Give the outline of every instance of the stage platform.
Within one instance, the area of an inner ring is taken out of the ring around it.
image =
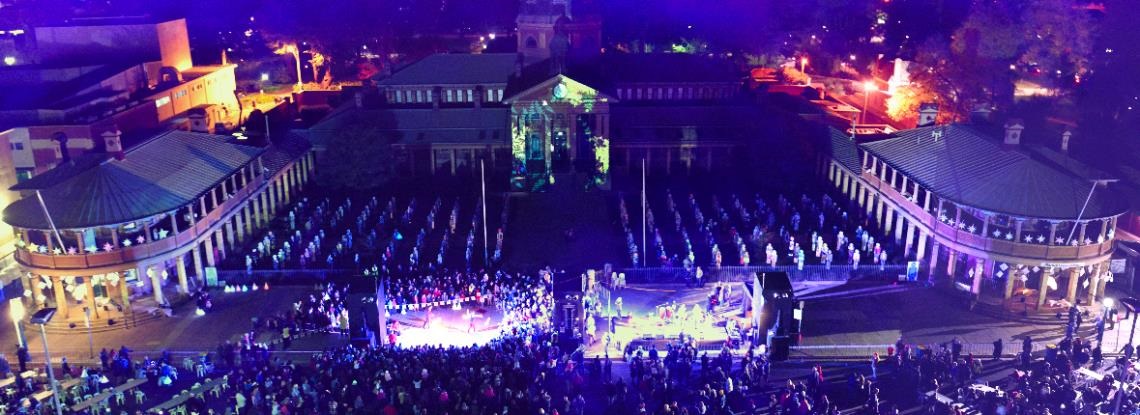
[[[407,348],[423,346],[466,347],[474,345],[484,345],[501,336],[502,328],[503,312],[493,306],[487,307],[470,303],[456,309],[440,307],[431,311],[431,321],[425,329],[425,321],[428,316],[427,311],[415,311],[402,314],[398,313],[389,316],[389,321],[398,321],[400,333],[397,337],[396,346]],[[474,328],[470,323],[474,320]]]
[[[611,304],[603,314],[608,318],[597,318],[597,340],[583,347],[586,357],[605,356],[622,359],[624,350],[631,344],[634,349],[641,344],[647,351],[650,344],[656,344],[659,352],[663,352],[663,344],[674,342],[683,334],[694,339],[700,349],[713,355],[717,355],[729,337],[725,327],[728,321],[733,320],[738,325],[745,325],[741,305],[744,300],[743,284],[734,284],[727,303],[715,308],[711,314],[707,312],[708,299],[714,288],[713,283],[700,288],[687,286],[683,284],[653,284],[649,285],[630,285],[613,293]],[[614,304],[619,297],[623,300],[622,317],[617,320],[616,328],[608,348],[604,336],[610,329],[610,316],[619,312]],[[671,319],[662,319],[661,306],[674,306]]]

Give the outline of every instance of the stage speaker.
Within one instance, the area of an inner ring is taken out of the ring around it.
[[[775,336],[771,338],[770,359],[773,361],[784,361],[788,360],[790,353],[791,339],[787,336]]]

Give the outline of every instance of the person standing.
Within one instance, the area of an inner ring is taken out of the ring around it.
[[[1003,349],[1003,340],[1000,338],[993,342],[993,360],[998,361],[1001,357]]]

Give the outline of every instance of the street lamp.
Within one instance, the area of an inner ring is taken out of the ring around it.
[[[26,339],[22,327],[21,321],[26,315],[26,309],[21,298],[14,298],[9,301],[10,316],[15,326],[17,337],[19,347],[23,348],[27,347]]]
[[[806,76],[806,66],[808,62],[808,58],[806,57],[801,57],[800,62],[800,67],[801,73],[805,74]]]
[[[864,95],[864,104],[863,111],[860,112],[860,123],[865,124],[865,115],[868,109],[869,101],[869,94],[878,90],[877,85],[872,81],[868,80],[863,83]]]
[[[54,377],[48,345],[45,327],[51,320],[54,316],[57,310],[56,308],[44,308],[33,314],[30,319],[31,323],[39,325],[44,346],[46,370],[48,378],[52,391],[53,404],[55,408],[56,415],[62,415],[62,407],[57,384]]]

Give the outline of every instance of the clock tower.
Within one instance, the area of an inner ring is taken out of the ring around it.
[[[518,52],[530,61],[545,59],[552,57],[552,49],[564,49],[569,58],[593,57],[601,52],[601,21],[600,8],[595,0],[521,0],[520,11],[517,21],[518,34],[517,38]]]

